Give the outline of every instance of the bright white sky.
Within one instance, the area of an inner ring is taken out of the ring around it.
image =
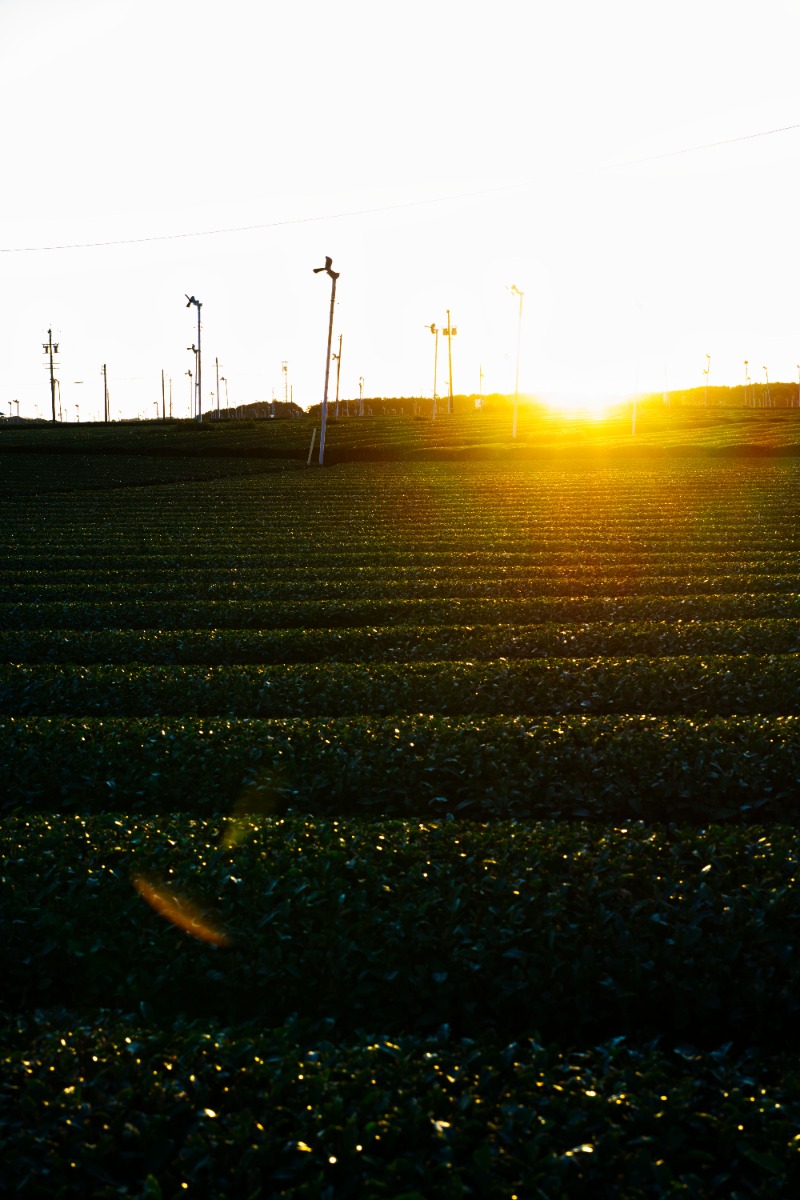
[[[232,404],[283,396],[282,360],[287,360],[294,399],[304,407],[322,399],[330,292],[329,278],[311,273],[329,254],[338,272],[335,336],[343,335],[341,396],[356,396],[363,375],[365,396],[432,394],[434,339],[425,325],[453,323],[453,391],[483,392],[514,390],[518,308],[509,284],[524,290],[520,388],[538,394],[597,397],[671,388],[701,386],[709,353],[711,384],[741,384],[747,358],[752,379],[796,379],[800,354],[800,295],[796,254],[800,187],[800,5],[789,0],[408,0],[392,5],[375,0],[0,0],[0,215],[0,410],[18,398],[22,415],[49,414],[49,386],[42,349],[50,325],[58,342],[65,419],[102,415],[102,364],[107,362],[113,416],[155,415],[163,368],[173,380],[173,411],[188,416],[197,309],[186,309],[185,292],[203,301],[203,404],[210,407],[217,355]],[[438,391],[447,394],[446,342],[440,338]],[[11,250],[106,242],[95,248]],[[186,235],[245,226],[262,228],[205,236]]]

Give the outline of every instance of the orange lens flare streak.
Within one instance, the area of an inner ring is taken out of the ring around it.
[[[197,907],[190,902],[177,896],[171,889],[161,884],[155,884],[142,875],[132,875],[132,882],[137,891],[151,906],[154,910],[173,924],[198,940],[221,947],[230,945],[230,938],[225,932],[214,927],[204,918]]]

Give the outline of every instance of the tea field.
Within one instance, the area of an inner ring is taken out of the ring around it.
[[[622,429],[593,427],[595,457],[568,422],[520,429],[531,456],[504,452],[483,415],[437,422],[439,447],[475,446],[485,453],[426,461],[413,420],[352,421],[332,436],[341,456],[327,469],[305,468],[306,421],[256,427],[0,430],[0,815],[4,969],[1,975],[0,1192],[15,1196],[324,1198],[789,1197],[800,1192],[800,918],[796,872],[800,871],[800,466],[797,416],[759,412],[660,416],[641,455],[619,448]]]

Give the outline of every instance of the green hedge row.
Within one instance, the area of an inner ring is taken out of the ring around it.
[[[619,1035],[716,1045],[724,1041],[784,1048],[800,1046],[800,959],[795,951],[800,834],[786,827],[687,827],[523,825],[481,826],[458,822],[317,822],[298,818],[207,822],[169,817],[138,820],[112,815],[105,818],[20,818],[3,822],[2,910],[6,934],[0,1011],[44,1008],[145,1010],[158,1020],[216,1017],[226,1023],[255,1020],[261,1028],[281,1025],[293,1012],[310,1021],[334,1019],[339,1030],[377,1028],[391,1032],[430,1032],[445,1023],[467,1037],[494,1029],[513,1036],[533,1032],[573,1045]],[[133,880],[179,914],[192,916],[203,938],[188,935],[143,899]]]
[[[172,577],[202,578],[208,581],[251,581],[316,578],[323,572],[326,579],[417,579],[422,573],[432,578],[506,579],[528,574],[535,576],[576,571],[576,549],[496,551],[490,548],[414,552],[412,565],[407,550],[344,546],[316,552],[312,558],[300,552],[241,549],[234,563],[208,551],[183,556],[124,552],[124,561],[106,551],[90,558],[77,550],[76,555],[18,556],[0,566],[0,576],[19,583],[92,581],[98,583],[148,582],[168,574]],[[609,546],[603,551],[584,551],[580,560],[582,574],[603,572],[634,573],[671,577],[709,572],[709,555],[686,547],[664,551],[633,551]],[[797,550],[786,550],[782,540],[779,547],[756,554],[750,549],[737,552],[721,546],[713,561],[717,574],[793,574],[797,564]]]
[[[497,661],[479,664],[461,662],[218,666],[137,665],[120,666],[24,665],[0,666],[0,713],[22,715],[194,716],[235,716],[276,718],[370,716],[425,712],[449,716],[558,713],[739,714],[790,714],[800,712],[800,659],[796,654],[760,656],[743,654],[723,656],[556,658]]]
[[[292,469],[291,465],[280,460],[229,458],[200,459],[196,458],[165,458],[119,455],[102,456],[74,453],[64,462],[54,461],[52,454],[22,453],[3,456],[0,494],[10,497],[47,497],[54,508],[63,501],[64,496],[80,492],[206,481]]]
[[[634,572],[627,574],[576,574],[573,569],[569,574],[554,571],[542,575],[502,579],[427,577],[421,570],[413,577],[370,580],[352,576],[346,579],[328,579],[322,571],[304,580],[263,580],[257,583],[238,580],[234,572],[227,580],[215,582],[192,576],[175,579],[168,574],[145,582],[129,581],[122,574],[114,582],[100,583],[92,579],[73,582],[0,583],[0,604],[95,603],[115,603],[123,594],[127,603],[175,601],[179,603],[218,600],[245,603],[288,603],[368,601],[374,602],[431,598],[436,600],[497,599],[505,602],[543,597],[622,597],[659,596],[668,600],[677,596],[715,596],[798,595],[798,575],[763,574],[712,576],[702,572],[680,577],[647,576]]]
[[[259,629],[353,627],[400,624],[431,625],[565,623],[638,620],[669,621],[799,618],[800,614],[800,592],[717,595],[596,597],[584,596],[535,597],[515,600],[473,598],[366,600],[357,598],[275,602],[217,601],[109,601],[105,603],[44,601],[38,603],[0,604],[0,622],[5,630],[151,628],[178,629],[254,628]]]
[[[662,574],[674,574],[676,568],[691,568],[695,561],[755,573],[792,571],[800,546],[787,532],[763,542],[755,535],[744,538],[732,528],[718,544],[702,539],[648,539],[639,547],[571,536],[552,542],[536,536],[526,538],[522,550],[518,538],[494,537],[490,546],[460,536],[457,528],[435,537],[424,540],[403,528],[404,538],[363,539],[356,547],[335,543],[308,530],[288,538],[280,529],[271,529],[266,548],[262,529],[257,538],[243,531],[235,546],[222,540],[212,527],[203,541],[191,546],[191,561],[200,572],[229,577],[233,569],[244,573],[304,571],[313,568],[334,576],[366,570],[384,571],[407,569],[410,560],[422,567],[469,573],[489,569],[498,572],[574,563],[578,558],[587,571],[612,565],[619,570],[659,568]],[[93,538],[90,528],[68,530],[74,551],[65,551],[65,538],[55,539],[43,528],[27,549],[21,545],[24,530],[16,531],[8,546],[15,554],[0,564],[0,573],[12,578],[57,575],[111,576],[123,572],[150,574],[169,572],[186,553],[186,545],[174,531],[163,530],[160,537],[143,538],[141,527],[131,528],[129,539],[121,542],[120,551],[110,555],[108,542]],[[175,544],[173,552],[165,552],[165,540]]]
[[[61,811],[151,813],[171,810],[196,814],[225,813],[244,791],[255,810],[282,811],[288,806],[314,813],[409,816],[451,813],[479,818],[516,817],[710,821],[751,819],[755,810],[765,819],[797,821],[800,774],[800,719],[791,716],[712,718],[632,716],[445,717],[419,716],[275,720],[237,718],[0,717],[0,792],[3,812]]]
[[[94,1200],[130,1195],[156,1200],[190,1196],[268,1196],[280,1200],[399,1200],[570,1196],[582,1200],[645,1200],[665,1196],[712,1196],[727,1200],[775,1200],[800,1191],[798,1068],[793,1057],[631,1046],[622,1039],[568,1052],[529,1037],[456,1039],[445,1029],[427,1038],[367,1033],[341,1042],[331,1030],[308,1031],[298,1024],[267,1032],[185,1024],[160,1032],[139,1018],[104,1014],[93,1020],[65,1012],[58,1021],[42,1017],[10,1026],[2,1058],[4,1085],[0,1095],[4,1147],[0,1189],[33,1200],[79,1195]]]
[[[0,661],[11,663],[132,664],[136,663],[217,665],[310,663],[328,660],[341,662],[488,661],[499,659],[589,657],[598,655],[793,654],[800,651],[800,626],[795,618],[675,622],[651,620],[565,624],[445,626],[390,625],[377,627],[326,629],[150,629],[54,630],[44,629],[0,631]]]

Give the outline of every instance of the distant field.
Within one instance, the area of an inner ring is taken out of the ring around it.
[[[661,401],[639,405],[634,438],[630,410],[594,420],[520,406],[516,441],[512,439],[512,408],[431,417],[389,416],[328,418],[325,461],[331,464],[344,461],[503,458],[512,453],[517,457],[539,459],[553,455],[622,454],[626,456],[703,455],[718,453],[785,454],[800,455],[800,408],[666,408]],[[4,451],[48,453],[125,454],[191,458],[285,458],[305,463],[314,427],[318,428],[314,460],[318,457],[319,417],[257,421],[149,422],[110,425],[0,426],[0,456]]]
[[[800,412],[651,410],[640,413],[634,450],[628,423],[522,418],[515,448],[504,416],[348,419],[329,426],[330,470],[305,469],[311,421],[0,429],[0,825],[6,964],[1,980],[3,1189],[23,1180],[23,1195],[111,1197],[134,1175],[142,1196],[213,1195],[328,1197],[692,1196],[777,1197],[800,1192],[796,880],[800,858]]]

